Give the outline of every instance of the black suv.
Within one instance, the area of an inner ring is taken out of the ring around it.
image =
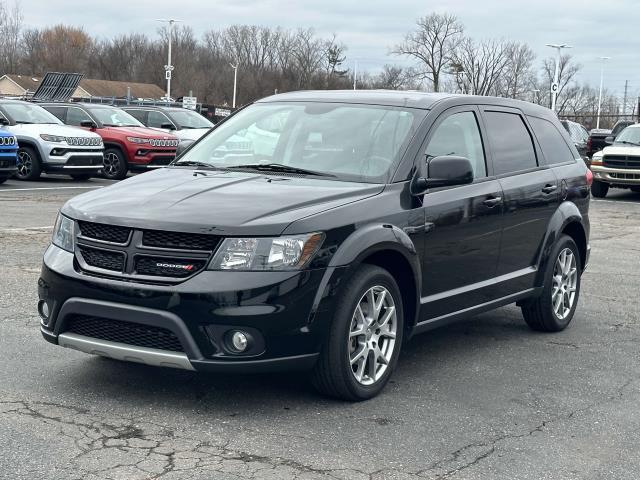
[[[511,303],[520,305],[525,320],[535,331],[559,331],[567,327],[577,308],[581,276],[589,257],[589,193],[592,177],[557,118],[546,108],[507,99],[403,92],[293,92],[270,97],[248,106],[214,128],[170,166],[69,200],[60,211],[39,281],[41,332],[49,342],[89,353],[153,365],[205,371],[250,372],[284,369],[310,369],[314,384],[324,393],[353,401],[371,398],[384,387],[397,363],[402,344],[417,333]],[[233,135],[251,143],[251,156],[223,155],[219,148]]]

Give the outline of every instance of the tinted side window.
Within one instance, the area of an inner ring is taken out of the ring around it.
[[[426,155],[430,158],[450,155],[461,156],[470,160],[474,171],[474,178],[479,178],[486,177],[486,165],[484,151],[481,137],[476,117],[473,112],[462,112],[453,114],[448,117],[438,126],[429,143],[426,150]]]
[[[90,116],[85,112],[79,108],[73,107],[69,107],[68,110],[66,123],[69,125],[80,126],[81,122],[86,121],[91,121]]]
[[[146,110],[138,109],[134,109],[130,110],[124,110],[131,115],[143,124],[147,126],[147,112]]]
[[[56,106],[47,106],[46,109],[48,111],[52,114],[54,115],[63,122],[65,122],[66,107]]]
[[[513,113],[486,111],[484,114],[487,132],[493,151],[493,157],[494,171],[496,175],[515,172],[537,167],[536,157],[531,136],[521,116]]]
[[[146,126],[156,128],[162,128],[162,125],[168,124],[172,124],[168,117],[163,113],[154,111],[149,111],[148,118],[148,122]]]
[[[535,117],[529,117],[530,123],[535,133],[544,156],[544,163],[541,158],[541,163],[549,165],[573,161],[575,158],[570,148],[565,141],[562,135],[553,123],[546,120]]]

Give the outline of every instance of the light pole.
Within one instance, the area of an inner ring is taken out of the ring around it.
[[[356,90],[357,88],[357,76],[358,66],[358,62],[359,61],[355,60],[354,71],[354,77],[353,86],[353,90]]]
[[[172,43],[172,36],[174,24],[182,20],[170,19],[157,19],[157,21],[164,23],[168,23],[168,49],[167,64],[164,66],[165,70],[165,77],[167,82],[166,97],[166,102],[169,103],[171,96],[171,83],[172,71],[175,69],[171,63]]]
[[[556,109],[556,105],[557,97],[559,89],[559,72],[561,57],[561,50],[564,48],[572,48],[571,46],[564,44],[546,44],[546,46],[553,48],[557,50],[557,54],[555,62],[555,67],[554,80],[552,86],[552,110],[555,114]]]
[[[533,96],[533,103],[539,104],[539,98],[540,90],[538,89],[534,89],[532,90]]]
[[[237,72],[239,64],[237,62],[236,65],[230,64],[230,65],[234,70],[234,80],[233,93],[232,108],[234,109],[236,108],[236,104],[237,84]]]
[[[600,84],[599,89],[599,96],[598,103],[597,118],[596,129],[600,129],[600,123],[601,107],[603,87],[604,67],[605,62],[611,58],[609,57],[603,56],[598,58],[602,61],[601,66]]]

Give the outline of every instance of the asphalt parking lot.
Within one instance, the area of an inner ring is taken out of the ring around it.
[[[640,479],[640,408],[640,195],[614,189],[607,199],[591,203],[591,263],[583,278],[583,289],[576,317],[569,329],[556,335],[530,332],[516,307],[509,307],[414,338],[406,347],[391,383],[379,397],[365,403],[348,404],[319,397],[300,374],[233,377],[154,368],[108,360],[49,345],[40,336],[36,310],[38,270],[58,208],[71,196],[112,183],[103,179],[77,183],[60,177],[46,177],[40,182],[9,181],[0,187],[0,242],[3,252],[0,267],[0,478],[15,479],[320,479]]]

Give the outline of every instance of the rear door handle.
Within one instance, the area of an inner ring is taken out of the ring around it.
[[[557,185],[547,184],[546,186],[542,188],[542,192],[546,194],[549,194],[557,190],[558,186]]]
[[[502,197],[493,197],[487,199],[483,202],[486,207],[492,208],[501,203],[502,203]]]

